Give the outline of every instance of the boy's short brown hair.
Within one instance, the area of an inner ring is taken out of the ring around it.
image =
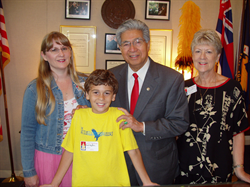
[[[89,93],[91,85],[97,86],[100,85],[107,85],[112,87],[113,89],[113,93],[116,94],[117,94],[118,90],[118,82],[115,77],[113,73],[111,71],[102,69],[98,69],[94,71],[89,75],[89,76],[85,82],[84,85],[85,92]]]

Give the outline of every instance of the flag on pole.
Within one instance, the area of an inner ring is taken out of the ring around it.
[[[232,10],[230,0],[220,0],[220,7],[217,25],[216,30],[219,34],[221,36],[221,40],[223,48],[219,62],[218,73],[219,73],[225,76],[233,79],[234,77],[234,57],[233,38],[233,29],[232,14]]]
[[[10,54],[8,41],[7,36],[5,24],[4,12],[3,10],[2,1],[0,0],[0,46],[1,58],[2,58],[0,63],[4,64],[3,65],[3,68],[9,63],[10,59]],[[1,75],[0,78],[0,96],[2,93],[2,86]]]
[[[239,55],[240,55],[238,63],[237,74],[236,80],[239,81],[242,87],[243,93],[244,91],[244,95],[247,111],[248,109],[248,105],[250,104],[249,93],[250,69],[249,53],[250,41],[250,31],[249,27],[250,19],[250,7],[249,0],[244,0],[243,10],[242,19],[243,20],[242,24],[243,24],[241,31],[241,38]]]

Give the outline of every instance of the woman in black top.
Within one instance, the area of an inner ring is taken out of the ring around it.
[[[244,163],[244,133],[249,127],[241,85],[237,81],[230,79],[215,72],[214,68],[220,57],[222,45],[220,39],[215,31],[211,30],[200,30],[195,34],[191,45],[193,62],[194,66],[198,71],[199,75],[185,82],[185,88],[189,105],[190,126],[186,132],[177,139],[179,155],[180,167],[181,172],[175,183],[188,184],[230,182],[234,171],[239,179],[250,183],[250,175],[245,173],[243,165]]]

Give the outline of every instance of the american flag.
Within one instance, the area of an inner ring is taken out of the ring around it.
[[[233,38],[233,29],[232,14],[232,10],[230,0],[220,0],[220,8],[218,20],[216,30],[220,35],[223,48],[222,51],[220,59],[220,65],[218,69],[219,73],[223,75],[233,79],[234,77],[234,57]]]
[[[0,0],[0,49],[2,60],[0,63],[4,64],[3,65],[3,68],[9,63],[10,59],[10,53],[8,41],[7,36],[5,24],[4,12],[3,10],[2,1]],[[0,96],[2,92],[2,87],[1,82],[2,84],[1,77],[0,75]]]

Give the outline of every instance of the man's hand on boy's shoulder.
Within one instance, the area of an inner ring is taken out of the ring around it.
[[[76,110],[83,108],[88,108],[88,106],[86,105],[78,105],[74,110],[73,108],[72,112],[71,116],[73,117]]]
[[[143,123],[136,120],[133,115],[130,114],[126,109],[118,107],[118,109],[124,112],[125,114],[126,115],[122,115],[118,117],[116,121],[118,122],[123,119],[125,120],[120,123],[120,128],[124,129],[123,130],[127,128],[131,128],[133,131],[138,132],[143,132]]]

